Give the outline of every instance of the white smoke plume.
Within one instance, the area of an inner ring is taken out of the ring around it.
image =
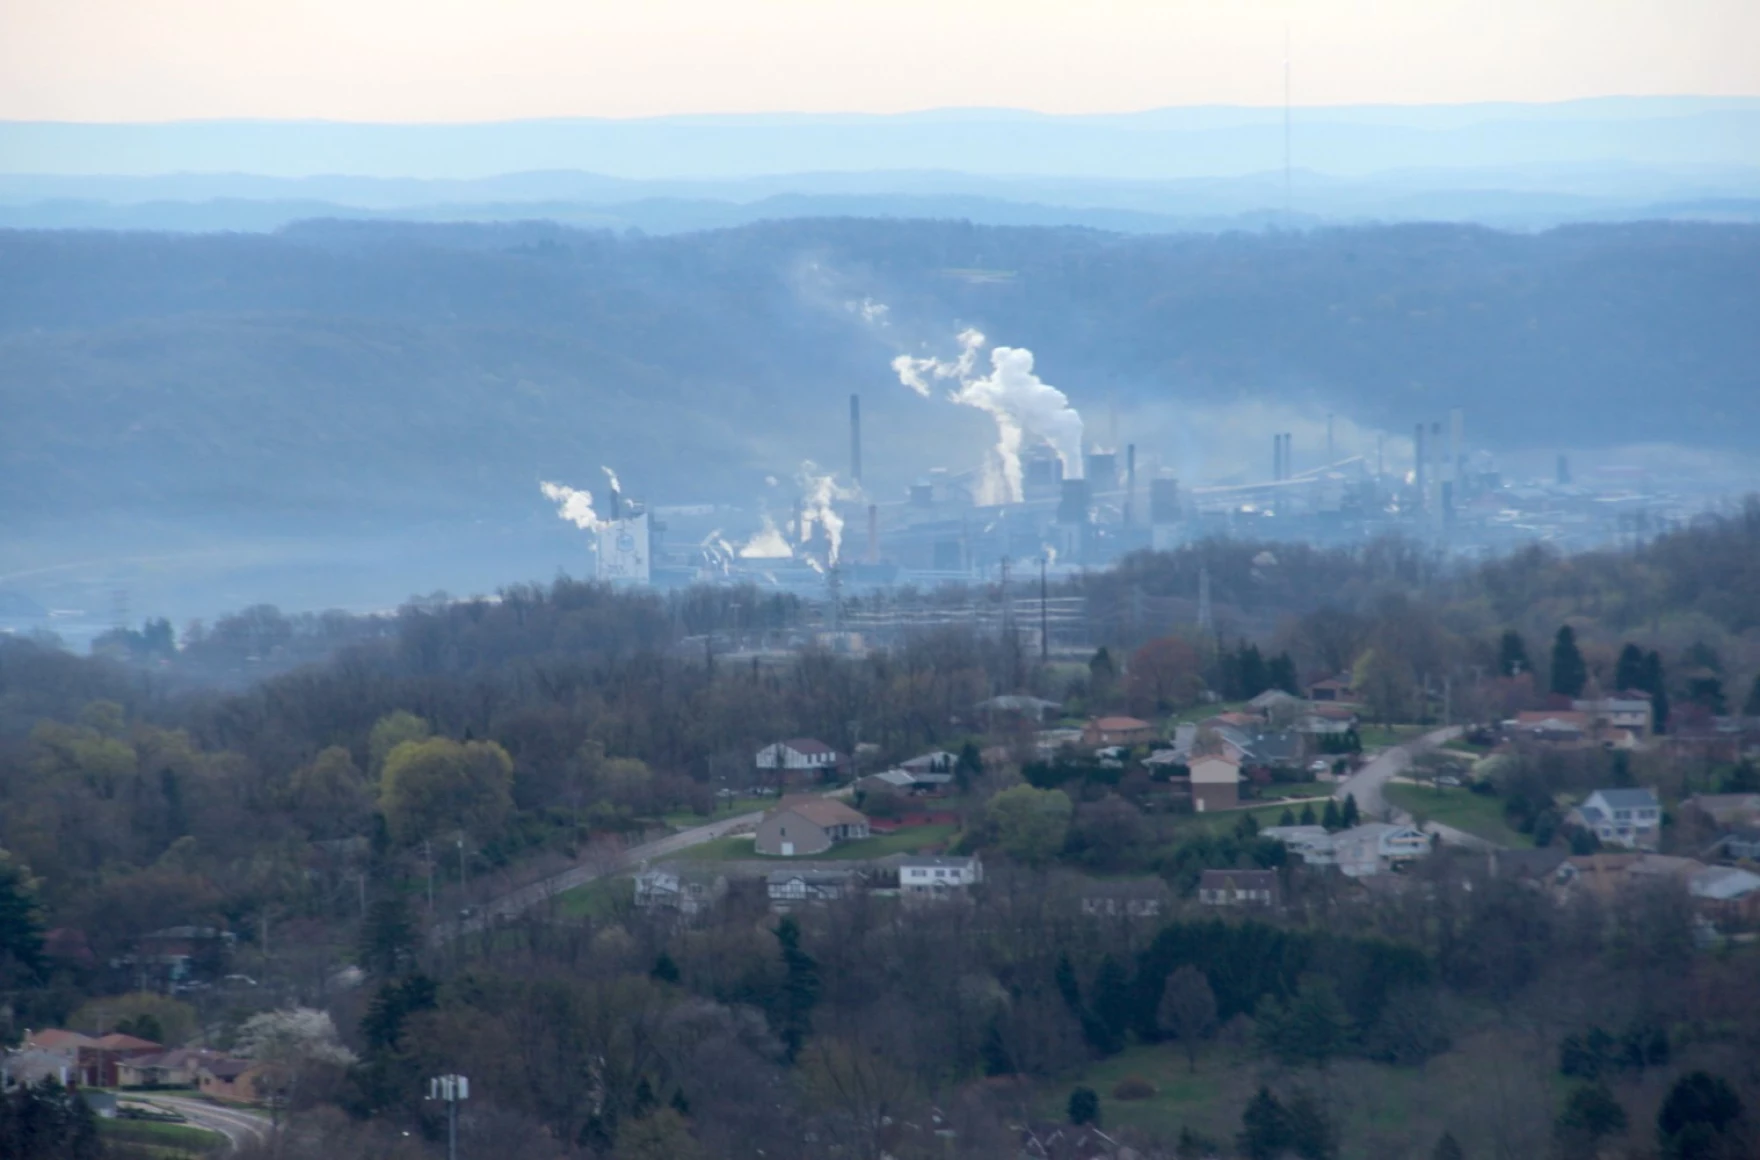
[[[767,559],[790,558],[793,554],[791,547],[771,516],[766,513],[762,516],[762,528],[739,548],[738,556],[743,559]]]
[[[974,369],[978,350],[983,346],[986,340],[982,332],[969,328],[957,335],[962,352],[956,360],[943,360],[932,357],[914,358],[908,355],[899,355],[890,364],[903,384],[926,398],[930,395],[930,387],[927,376],[937,379],[956,379],[963,382],[970,377]]]
[[[593,498],[591,492],[546,481],[539,484],[542,494],[558,505],[558,515],[584,531],[593,532],[605,527],[605,521],[601,520],[593,508]]]
[[[602,466],[601,470],[607,478],[610,491],[616,494],[622,494],[623,490],[618,477],[614,470],[607,466]]]
[[[1020,451],[1028,434],[1049,444],[1062,460],[1065,479],[1082,478],[1084,467],[1082,456],[1083,420],[1062,391],[1042,381],[1036,374],[1031,350],[998,346],[991,351],[991,374],[975,378],[976,354],[986,341],[982,333],[969,329],[958,335],[962,353],[956,361],[900,356],[891,363],[901,382],[925,397],[929,396],[929,378],[957,380],[959,386],[948,393],[951,401],[990,413],[997,426],[997,443],[978,501],[983,504],[1018,502],[1024,497]]]
[[[833,474],[821,474],[813,461],[803,461],[798,478],[802,490],[800,538],[803,542],[810,538],[813,526],[817,524],[824,529],[828,545],[827,564],[836,565],[840,555],[844,524],[843,518],[835,509],[836,501],[857,499],[857,493],[838,484]]]

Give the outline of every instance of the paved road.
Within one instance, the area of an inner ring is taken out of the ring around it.
[[[272,1129],[270,1120],[266,1117],[189,1098],[170,1096],[154,1093],[150,1100],[143,1099],[138,1102],[154,1104],[182,1114],[192,1125],[212,1130],[225,1136],[228,1142],[228,1152],[234,1152],[247,1143],[260,1143],[268,1140]]]
[[[513,917],[566,891],[641,864],[739,831],[754,828],[765,812],[761,810],[732,816],[605,855],[593,856],[562,872],[496,898],[463,923],[442,923],[433,930],[433,942],[442,943],[458,934],[478,932],[495,919]]]
[[[1449,727],[1426,734],[1402,746],[1391,747],[1375,757],[1358,772],[1335,789],[1334,797],[1341,801],[1348,795],[1354,794],[1362,817],[1374,819],[1390,816],[1395,822],[1410,825],[1413,819],[1410,814],[1389,804],[1382,791],[1388,782],[1408,768],[1414,755],[1452,739],[1461,733],[1461,727]],[[1436,834],[1443,843],[1485,850],[1497,848],[1495,843],[1458,829],[1435,822],[1427,822],[1423,828],[1425,832]]]

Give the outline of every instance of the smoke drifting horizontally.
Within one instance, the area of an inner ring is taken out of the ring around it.
[[[1083,477],[1083,420],[1062,391],[1042,381],[1034,371],[1033,355],[1029,349],[1000,346],[991,350],[991,374],[975,378],[977,352],[986,342],[984,334],[969,328],[957,336],[962,352],[955,361],[899,355],[891,364],[902,384],[928,398],[931,379],[955,379],[960,386],[948,392],[950,401],[990,413],[997,426],[997,440],[978,502],[988,504],[1019,502],[1024,496],[1021,453],[1025,437],[1030,435],[1052,446],[1062,462],[1065,478],[1074,479]]]
[[[559,516],[584,531],[595,532],[604,527],[606,523],[594,512],[592,492],[546,481],[539,484],[543,495],[557,504]]]

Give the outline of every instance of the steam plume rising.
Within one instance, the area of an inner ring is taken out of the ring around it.
[[[614,470],[607,466],[602,466],[601,470],[607,478],[610,490],[614,493],[621,494],[623,490],[617,475]]]
[[[856,499],[856,492],[839,486],[833,474],[820,474],[814,462],[806,461],[800,466],[799,481],[802,489],[801,526],[800,533],[803,541],[810,536],[812,526],[816,523],[824,529],[828,544],[827,564],[836,565],[840,555],[844,522],[834,505],[836,501]]]
[[[543,495],[558,505],[558,515],[584,531],[594,532],[606,525],[594,511],[592,494],[588,491],[546,481],[539,484]]]
[[[743,559],[766,559],[789,558],[793,555],[792,549],[769,513],[762,515],[762,528],[739,548],[738,556]]]
[[[951,401],[990,413],[997,426],[997,440],[980,503],[1017,502],[1023,498],[1021,452],[1025,436],[1031,435],[1048,443],[1062,460],[1065,478],[1082,478],[1084,468],[1082,454],[1083,421],[1062,391],[1037,378],[1030,349],[998,346],[991,351],[991,374],[981,378],[974,377],[977,351],[986,341],[982,333],[969,329],[960,334],[961,353],[957,361],[900,356],[891,363],[903,384],[928,397],[930,379],[955,379],[960,385],[948,393]]]

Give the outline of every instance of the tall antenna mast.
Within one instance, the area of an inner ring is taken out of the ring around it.
[[[1293,190],[1291,162],[1291,71],[1290,48],[1290,27],[1286,21],[1286,40],[1284,62],[1284,108],[1283,131],[1286,216],[1286,224],[1293,221]]]

